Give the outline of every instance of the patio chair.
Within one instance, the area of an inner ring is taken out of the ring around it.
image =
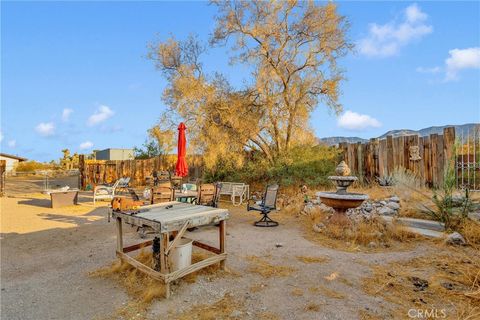
[[[222,183],[218,182],[216,183],[215,184],[215,194],[212,207],[218,208],[218,204],[220,200],[221,195]]]
[[[278,222],[272,220],[268,215],[272,211],[276,211],[276,203],[279,186],[276,184],[267,186],[264,194],[262,200],[257,202],[253,204],[250,203],[252,199],[249,200],[247,204],[247,211],[252,211],[250,210],[259,211],[263,215],[261,219],[253,224],[258,227],[273,227],[278,226]]]
[[[104,185],[99,185],[95,186],[94,190],[93,199],[93,204],[95,204],[96,200],[105,199],[112,200],[115,196],[116,189],[121,185],[125,185],[125,179],[127,178],[119,178],[112,186]],[[127,186],[130,179],[128,177]]]
[[[183,183],[181,186],[181,190],[193,191],[197,191],[197,184],[193,183]]]
[[[162,183],[152,188],[151,193],[151,204],[161,203],[166,202],[173,201],[174,195],[174,191],[170,183],[166,182],[167,183]]]
[[[116,189],[118,190],[116,191],[125,191],[130,192],[129,188],[129,184],[131,179],[130,177],[126,177],[119,179],[119,182]]]
[[[200,205],[215,206],[216,186],[213,184],[201,184],[199,188],[198,195],[196,203]]]

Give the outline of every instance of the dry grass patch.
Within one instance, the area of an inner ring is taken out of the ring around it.
[[[260,312],[260,313],[256,315],[256,319],[263,320],[277,320],[281,319],[278,315],[274,314],[275,313],[264,311],[266,312]]]
[[[463,221],[461,225],[459,227],[459,231],[464,237],[468,244],[470,244],[470,245],[478,250],[480,250],[480,223],[472,220],[466,219],[468,220]]]
[[[321,257],[303,256],[297,256],[296,258],[300,261],[306,264],[317,263],[324,263],[330,260],[328,257]]]
[[[260,275],[265,278],[276,277],[281,277],[288,276],[292,273],[296,271],[297,269],[287,266],[283,266],[273,265],[264,259],[256,256],[247,256],[246,259],[250,262],[249,271],[253,273],[256,273]]]
[[[99,269],[90,273],[90,276],[113,279],[122,285],[133,299],[124,306],[116,310],[114,314],[103,318],[104,319],[117,319],[121,318],[130,319],[143,319],[146,315],[149,306],[154,299],[163,299],[165,292],[165,288],[162,282],[156,280],[141,272],[129,264],[119,259],[111,264],[110,266]],[[220,270],[219,264],[215,264],[188,275],[177,281],[179,282],[184,281],[188,283],[192,283],[196,282],[198,275],[208,275],[210,280],[226,274],[236,276],[236,273],[229,271],[225,272]],[[153,266],[153,257],[151,251],[147,249],[142,249],[135,259],[140,262],[148,266]],[[195,263],[208,257],[207,253],[201,252],[192,252],[192,263]]]
[[[381,200],[392,196],[395,192],[393,188],[391,187],[381,187],[374,184],[373,186],[355,186],[355,183],[354,186],[350,188],[348,188],[348,192],[359,193],[363,193],[368,195],[370,200]]]
[[[119,259],[113,263],[108,267],[102,268],[90,273],[90,276],[95,277],[99,277],[110,278],[115,280],[125,287],[129,295],[133,296],[137,300],[147,304],[157,297],[163,297],[165,291],[162,283],[141,272],[126,262]],[[151,252],[142,249],[139,254],[134,258],[138,261],[148,266],[152,266],[153,258]]]
[[[320,293],[325,296],[332,298],[339,299],[343,299],[346,297],[343,294],[335,291],[322,285],[319,285],[315,287],[310,287],[309,290],[312,293]]]
[[[437,250],[442,253],[424,257],[420,257],[407,261],[395,262],[385,266],[378,266],[373,268],[374,276],[363,280],[364,291],[373,296],[379,295],[398,306],[395,314],[406,315],[410,308],[434,309],[445,310],[448,318],[473,319],[480,318],[480,257],[475,250],[463,250],[444,247]]]
[[[315,303],[311,302],[306,305],[305,310],[311,312],[319,312],[320,310],[320,305],[319,305]]]
[[[379,251],[395,246],[395,249],[399,249],[411,247],[415,240],[425,239],[415,234],[410,232],[401,225],[396,223],[388,224],[380,218],[376,218],[368,221],[353,222],[349,224],[335,224],[327,222],[328,213],[320,212],[307,217],[303,217],[302,221],[307,239],[332,248],[348,251]],[[326,226],[318,233],[313,230],[313,225],[322,223]]]
[[[344,299],[345,297],[345,295],[341,293],[335,291],[331,289],[321,285],[317,287],[325,296],[337,299]]]
[[[291,295],[296,296],[303,296],[303,290],[299,288],[295,288],[291,291]]]
[[[255,293],[263,291],[267,286],[266,284],[261,283],[258,283],[254,284],[254,285],[250,287],[250,292]]]
[[[386,317],[381,317],[377,315],[365,310],[361,310],[359,313],[359,319],[362,320],[384,320],[385,318]]]
[[[226,293],[223,298],[213,304],[201,304],[195,305],[191,308],[179,314],[171,314],[169,318],[179,320],[189,320],[193,319],[200,320],[207,320],[230,319],[242,319],[244,315],[244,301],[234,297],[234,295],[230,293]],[[235,311],[237,311],[238,315],[235,315]]]

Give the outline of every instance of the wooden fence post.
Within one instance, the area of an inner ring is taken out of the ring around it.
[[[448,128],[444,128],[443,132],[444,142],[444,151],[445,165],[448,166],[449,164],[454,167],[455,163],[454,155],[455,143],[455,128],[453,127],[446,127]]]
[[[387,175],[392,175],[394,170],[394,163],[393,144],[393,137],[390,135],[389,134],[386,138],[386,150],[387,156],[386,154],[387,159],[386,172]]]
[[[85,190],[86,186],[86,177],[85,168],[86,170],[85,161],[85,155],[81,154],[79,156],[79,189],[84,190]]]

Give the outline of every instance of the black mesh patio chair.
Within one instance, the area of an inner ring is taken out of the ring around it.
[[[252,211],[250,210],[259,211],[263,215],[261,219],[253,224],[258,227],[273,227],[278,226],[278,222],[272,220],[268,215],[272,211],[276,211],[276,203],[279,186],[276,184],[267,186],[261,202],[251,203],[252,199],[249,199],[247,206],[247,211]]]

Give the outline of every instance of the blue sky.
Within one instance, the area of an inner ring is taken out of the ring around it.
[[[62,148],[83,152],[110,147],[125,148],[141,145],[146,137],[146,130],[154,124],[164,106],[160,96],[166,83],[150,61],[146,59],[147,43],[173,34],[181,40],[193,31],[206,41],[214,28],[213,17],[216,9],[204,2],[1,2],[1,151],[43,161],[60,158]],[[457,124],[480,121],[480,2],[338,2],[339,10],[350,19],[351,25],[348,37],[357,44],[356,52],[341,60],[340,64],[346,71],[347,81],[343,83],[341,101],[346,112],[339,117],[331,113],[321,104],[313,114],[311,122],[317,136],[347,136],[374,137],[392,129],[418,129],[434,125]],[[228,49],[220,48],[210,51],[202,60],[208,71],[222,71],[237,87],[249,76],[245,67],[228,65]]]

